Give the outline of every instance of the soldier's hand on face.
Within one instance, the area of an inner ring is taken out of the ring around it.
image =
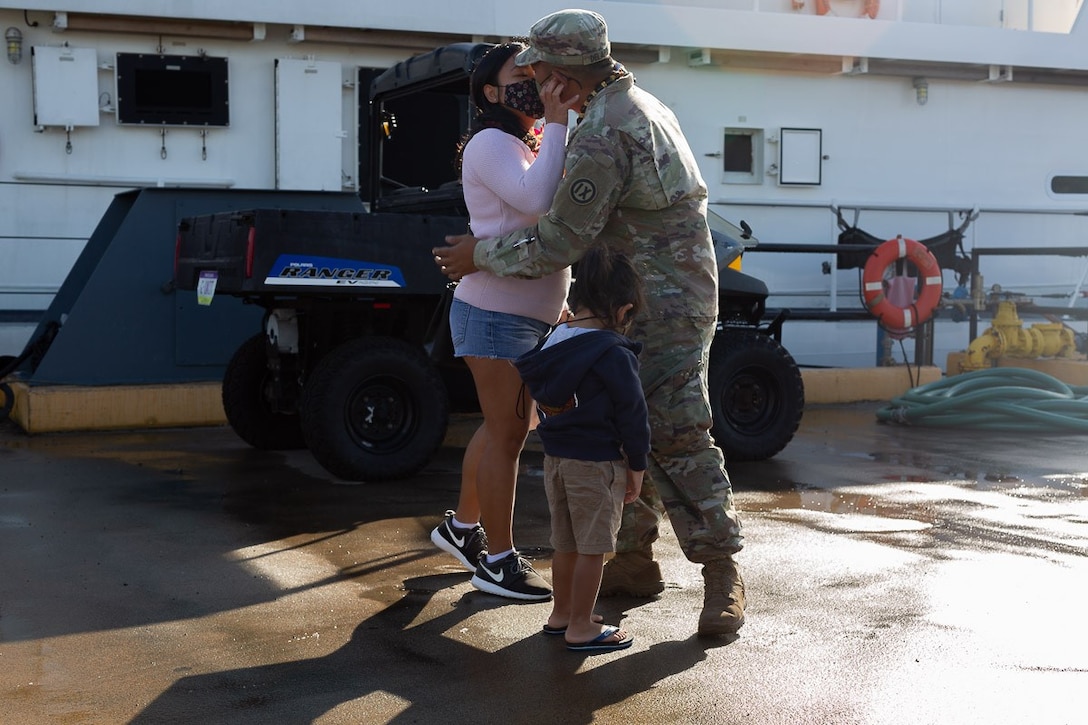
[[[477,271],[473,257],[476,244],[479,240],[470,234],[445,236],[447,247],[436,247],[431,250],[436,264],[444,274],[452,280],[456,281],[468,274]]]

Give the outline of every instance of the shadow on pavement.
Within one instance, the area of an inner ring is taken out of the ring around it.
[[[405,579],[405,596],[357,626],[349,643],[325,657],[180,678],[131,721],[136,724],[178,721],[205,722],[312,722],[350,702],[349,710],[339,714],[359,722],[417,723],[439,718],[449,722],[594,723],[594,714],[649,689],[663,679],[688,669],[707,658],[705,649],[727,643],[720,639],[697,639],[657,643],[644,650],[635,649],[593,657],[567,651],[560,639],[534,633],[488,652],[458,638],[458,629],[474,614],[505,606],[520,606],[473,592],[464,596],[447,613],[419,622],[435,591],[463,582],[465,576],[444,574]],[[537,609],[532,607],[534,630]]]

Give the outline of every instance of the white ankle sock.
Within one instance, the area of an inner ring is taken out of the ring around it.
[[[466,530],[470,530],[476,527],[480,522],[470,523],[464,523],[460,521],[455,517],[451,517],[451,523],[457,528]]]
[[[489,553],[486,555],[487,563],[492,564],[504,558],[516,550],[512,548],[500,553],[494,554]]]

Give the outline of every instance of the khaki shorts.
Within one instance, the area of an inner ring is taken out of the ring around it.
[[[545,489],[550,508],[552,527],[551,543],[555,551],[585,554],[606,554],[615,550],[617,532],[620,526],[626,485],[627,468],[623,461],[584,461],[546,456],[544,463]]]

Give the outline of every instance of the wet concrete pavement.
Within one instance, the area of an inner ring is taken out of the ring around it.
[[[408,481],[347,486],[329,477],[304,451],[268,454],[249,449],[226,428],[27,437],[10,425],[0,426],[0,723],[864,723],[1086,723],[1082,694],[1088,684],[1088,436],[999,435],[887,426],[875,423],[875,404],[810,408],[797,438],[774,461],[730,466],[748,544],[740,556],[749,591],[748,622],[736,639],[703,639],[693,636],[702,595],[700,572],[682,557],[670,532],[658,547],[668,589],[656,600],[602,599],[599,611],[635,634],[635,646],[624,652],[589,657],[565,651],[560,640],[539,633],[549,604],[516,604],[474,591],[467,574],[429,544],[428,533],[456,498],[461,449],[448,445],[422,475]],[[517,542],[547,577],[548,519],[541,483],[541,454],[525,453],[516,520]]]

